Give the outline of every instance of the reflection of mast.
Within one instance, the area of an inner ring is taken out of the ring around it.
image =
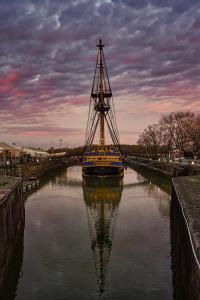
[[[115,221],[117,213],[117,209],[120,201],[123,188],[122,186],[112,186],[108,187],[96,185],[97,186],[91,186],[83,185],[83,189],[84,199],[86,203],[87,209],[88,221],[91,239],[91,246],[94,258],[95,265],[97,276],[97,281],[100,295],[104,292],[105,280],[106,273],[112,246],[113,233],[114,229]]]

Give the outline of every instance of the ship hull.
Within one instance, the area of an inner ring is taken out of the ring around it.
[[[93,166],[91,167],[83,167],[82,170],[82,175],[85,177],[123,177],[124,175],[124,168],[122,167],[117,167],[99,166]]]
[[[83,177],[118,177],[122,178],[124,174],[124,168],[121,154],[118,149],[119,148],[113,147],[94,147],[86,150],[83,156],[83,158],[82,173]]]

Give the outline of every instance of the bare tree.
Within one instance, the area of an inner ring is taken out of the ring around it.
[[[139,138],[138,143],[140,145],[144,145],[149,153],[149,154],[153,154],[154,158],[157,159],[158,151],[158,150],[160,146],[161,139],[161,135],[160,126],[157,124],[152,124],[154,125],[149,125],[144,131]]]
[[[191,139],[190,137],[191,133],[192,124],[194,123],[194,115],[193,113],[188,111],[184,112],[182,111],[178,111],[180,112],[173,112],[165,115],[161,117],[160,124],[162,132],[162,140],[165,145],[171,151],[172,147],[177,149],[181,151],[182,152],[189,146]]]
[[[139,137],[138,144],[145,146],[148,152],[153,154],[157,159],[158,149],[163,149],[161,150],[168,152],[174,149],[178,149],[182,153],[186,150],[193,148],[193,152],[196,153],[200,150],[200,115],[195,116],[193,112],[187,111],[180,111],[178,112],[173,112],[163,115],[160,120],[158,124],[154,124],[147,127]]]
[[[197,154],[200,150],[200,116],[199,114],[194,117],[193,122],[190,129],[190,137],[192,145],[193,154],[196,155],[197,155]]]

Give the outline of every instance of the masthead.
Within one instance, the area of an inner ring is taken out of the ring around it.
[[[96,46],[100,49],[103,49],[104,45],[103,46],[102,41],[103,40],[99,39],[99,44]]]

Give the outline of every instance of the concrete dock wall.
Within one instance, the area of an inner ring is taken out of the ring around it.
[[[135,169],[138,170],[142,169],[150,172],[155,175],[160,176],[164,178],[171,179],[172,177],[183,176],[190,176],[200,174],[200,168],[194,165],[183,165],[176,163],[169,163],[150,160],[138,158],[127,158],[126,160],[126,164]]]
[[[145,170],[146,172],[150,172],[157,176],[161,176],[167,179],[171,179],[172,177],[172,173],[166,171],[158,168],[156,168],[150,165],[148,165],[144,163],[135,161],[131,159],[128,159],[126,162],[127,165],[132,168],[136,170]]]
[[[3,175],[19,177],[21,176],[24,180],[29,180],[30,177],[40,177],[50,171],[58,168],[63,166],[67,166],[70,164],[66,162],[58,159],[56,160],[46,161],[36,162],[32,162],[25,164],[11,165],[4,168],[0,168],[0,174]]]
[[[40,177],[49,171],[66,165],[66,164],[63,163],[59,161],[55,161],[53,162],[45,162],[35,163],[31,164],[23,165],[15,169],[17,172],[16,176],[17,175],[19,176],[21,171],[21,173],[23,178],[26,179],[30,178],[31,177]]]
[[[194,300],[200,300],[200,269],[199,256],[200,226],[198,226],[200,215],[199,197],[195,191],[196,187],[192,187],[190,180],[192,177],[188,178],[174,178],[173,181],[171,205],[171,212],[170,216],[171,222],[171,234],[172,256],[172,264],[174,288],[175,299]]]
[[[24,204],[22,196],[22,184],[20,179],[15,178],[11,184],[8,191],[7,189],[4,194],[1,189],[0,202],[0,256],[0,298],[4,299],[2,295],[8,277],[13,265],[13,261],[15,261],[19,246],[23,237],[24,230],[25,218]]]

